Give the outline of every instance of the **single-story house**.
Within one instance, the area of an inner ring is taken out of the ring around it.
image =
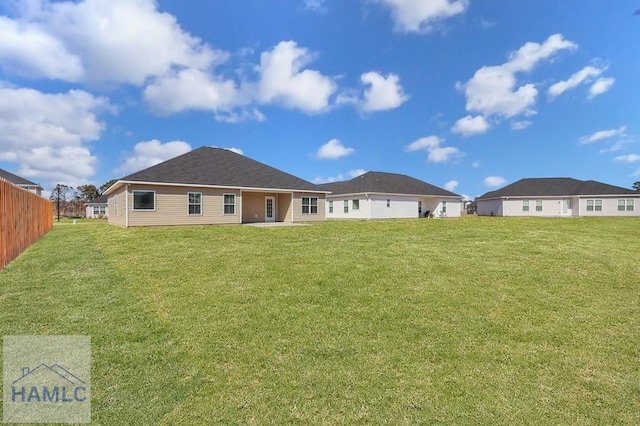
[[[319,185],[323,189],[331,192],[326,199],[326,217],[340,219],[378,219],[432,217],[460,217],[462,202],[462,196],[414,178],[401,174],[378,172],[368,172],[350,180]]]
[[[31,192],[35,193],[40,197],[43,189],[39,184],[38,184],[2,169],[0,169],[0,179],[10,182],[14,185]]]
[[[497,190],[488,192],[477,198],[477,214],[483,216],[538,216],[549,217],[616,216],[640,216],[640,192],[591,180],[585,181],[565,177],[561,178],[525,178]]]
[[[86,212],[86,218],[108,218],[108,199],[107,195],[103,194],[85,204]]]
[[[325,203],[326,191],[309,182],[229,150],[210,147],[202,147],[122,178],[104,192],[108,197],[109,223],[125,227],[136,226],[173,225],[235,224],[258,222],[309,222],[325,220]]]
[[[477,203],[474,199],[474,201],[467,203],[466,208],[466,213],[470,215],[475,215],[477,212]]]

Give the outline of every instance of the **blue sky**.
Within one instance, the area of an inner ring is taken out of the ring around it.
[[[632,16],[640,1],[514,0],[86,0],[82,1],[0,0],[0,167],[40,183],[48,191],[57,183],[99,185],[200,146],[230,147],[250,157],[316,183],[347,179],[368,170],[404,173],[471,198],[524,177],[568,177],[597,180],[625,187],[640,179],[640,62],[636,45],[640,37],[640,16]]]

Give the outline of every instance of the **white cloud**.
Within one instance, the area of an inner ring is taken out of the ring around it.
[[[605,93],[612,87],[615,82],[615,78],[600,78],[589,88],[589,94],[588,98],[591,99],[601,94]]]
[[[329,183],[342,181],[349,180],[361,175],[367,173],[367,171],[363,169],[353,169],[355,170],[350,170],[345,174],[341,173],[335,176],[327,177],[323,177],[319,176],[313,179],[314,184],[318,184]]]
[[[337,88],[333,78],[322,75],[319,71],[306,69],[304,67],[313,60],[313,56],[307,49],[298,47],[294,41],[281,42],[270,51],[262,53],[259,70],[261,76],[258,89],[257,99],[263,103],[274,103],[288,108],[299,109],[308,113],[318,113],[329,109],[329,100]]]
[[[638,154],[629,154],[625,155],[619,156],[614,159],[614,161],[626,163],[631,163],[640,162],[640,155]]]
[[[455,189],[459,184],[459,182],[455,180],[451,180],[444,185],[444,189],[448,190],[449,191],[454,191]]]
[[[4,87],[0,83],[0,150],[3,160],[19,163],[19,174],[37,181],[43,186],[53,186],[57,183],[73,184],[84,182],[94,174],[97,161],[84,144],[99,139],[105,125],[97,118],[100,113],[115,111],[107,99],[95,96],[80,90],[73,90],[65,93],[49,94],[32,89]]]
[[[537,100],[538,91],[534,83],[529,83],[518,86],[516,74],[530,71],[541,61],[552,59],[555,54],[563,50],[571,50],[578,48],[576,44],[567,40],[559,33],[551,36],[541,44],[532,42],[528,42],[516,51],[511,53],[507,62],[497,66],[486,66],[479,69],[470,80],[465,83],[457,82],[456,87],[464,91],[466,98],[466,111],[473,113],[478,113],[487,118],[494,116],[501,118],[509,118],[521,115],[529,116],[536,113],[534,107]]]
[[[475,161],[472,163],[472,167],[475,168],[479,168],[480,166],[481,165],[479,161]]]
[[[326,10],[325,5],[324,7],[325,0],[304,0],[304,6],[306,10],[309,10],[315,12],[325,12]]]
[[[169,159],[185,153],[191,151],[191,147],[188,143],[181,141],[172,141],[163,144],[157,139],[140,142],[135,145],[133,154],[126,159],[126,161],[115,171],[121,173],[129,173],[136,172],[162,162]]]
[[[240,155],[244,155],[244,153],[242,149],[233,147],[228,147],[230,148],[224,148],[226,149],[233,152],[238,154]]]
[[[344,147],[340,141],[340,140],[334,138],[323,145],[317,150],[316,156],[320,159],[338,159],[354,153],[356,149]]]
[[[220,110],[229,110],[249,102],[247,98],[241,94],[233,80],[219,80],[208,72],[195,69],[186,69],[174,74],[164,76],[146,87],[143,92],[145,100],[155,112],[162,114],[171,114],[190,109],[215,111]]]
[[[391,9],[392,16],[397,30],[403,32],[407,33],[411,32],[424,33],[431,31],[434,24],[438,22],[464,12],[468,8],[469,0],[379,0],[381,2]]]
[[[4,20],[0,27],[0,62],[7,71],[29,76],[55,78],[71,81],[124,82],[141,85],[150,77],[161,75],[176,67],[207,69],[219,55],[199,39],[182,30],[172,15],[158,11],[155,0],[88,0],[76,2],[68,1],[55,2],[40,0],[23,3],[16,20],[10,21]],[[23,40],[28,48],[18,51],[15,46],[23,46]],[[13,44],[17,36],[20,40],[20,44]]]
[[[453,159],[458,158],[465,154],[458,149],[454,147],[440,146],[445,140],[435,136],[429,136],[421,138],[406,146],[404,151],[413,152],[423,150],[427,152],[428,154],[427,158],[429,162],[439,163],[443,163]]]
[[[529,127],[533,124],[532,121],[522,120],[524,121],[515,121],[511,123],[511,129],[514,130],[523,130]]]
[[[626,126],[622,126],[621,128],[615,129],[604,130],[596,132],[590,135],[581,137],[580,140],[580,144],[591,144],[596,142],[613,138],[622,137],[626,137]]]
[[[600,67],[588,66],[575,73],[567,80],[558,82],[549,87],[547,92],[550,99],[554,99],[568,90],[575,88],[582,84],[591,82],[605,71],[607,67]]]
[[[467,136],[484,133],[489,130],[490,126],[489,122],[483,116],[479,115],[474,117],[470,115],[467,115],[456,122],[452,129],[451,129],[453,133],[458,133]]]
[[[498,187],[503,185],[507,182],[505,181],[507,180],[502,177],[498,176],[489,176],[484,179],[484,184],[488,187]]]
[[[408,100],[408,96],[405,95],[399,81],[399,77],[393,73],[385,76],[376,72],[368,72],[361,75],[361,82],[369,87],[364,91],[364,99],[362,105],[362,109],[367,112],[380,111],[394,109],[398,107]]]

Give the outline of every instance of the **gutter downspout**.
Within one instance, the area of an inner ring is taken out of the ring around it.
[[[129,188],[129,184],[126,184],[125,187],[125,227],[128,228],[129,226],[129,205],[128,200]]]

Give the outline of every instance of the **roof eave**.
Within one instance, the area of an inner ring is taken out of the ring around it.
[[[251,187],[228,185],[195,184],[191,183],[160,182],[148,181],[123,180],[119,180],[103,193],[108,195],[113,192],[121,186],[127,184],[164,186],[173,187],[184,187],[205,188],[228,189],[235,189],[243,191],[275,192],[283,193],[298,192],[328,194],[332,191],[295,188],[273,188]]]

